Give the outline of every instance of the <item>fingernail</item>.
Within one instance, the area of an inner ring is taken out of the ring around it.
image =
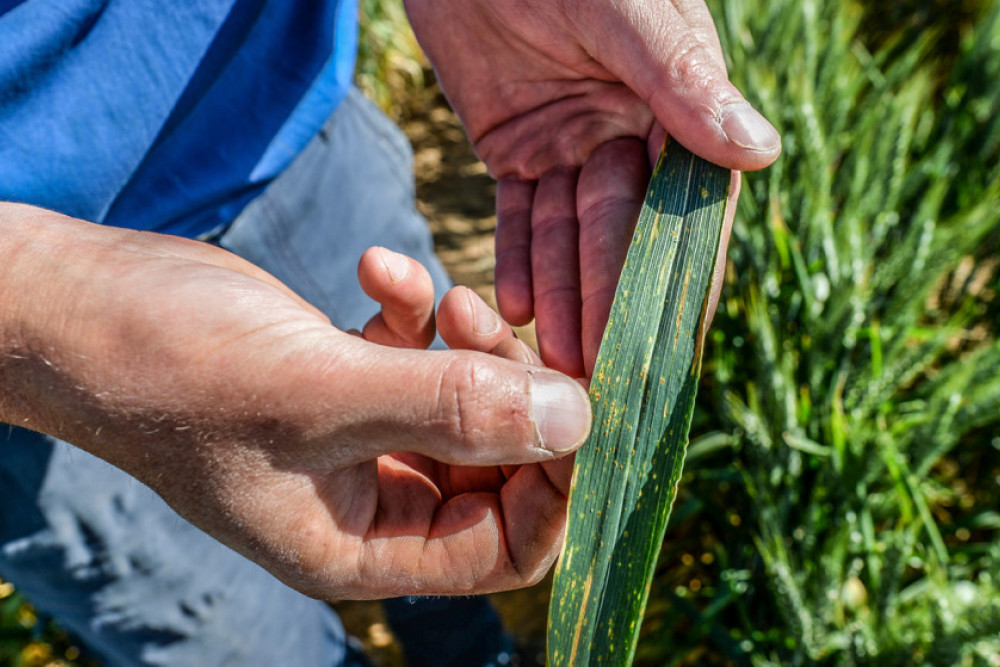
[[[530,374],[531,380],[531,399],[532,419],[539,433],[542,447],[553,452],[568,452],[581,446],[589,433],[591,420],[589,399],[583,389],[574,381],[566,377],[550,372],[534,372]]]
[[[542,365],[541,361],[534,349],[525,342],[516,338],[516,342],[520,348],[522,357],[521,362],[530,365]]]
[[[391,280],[395,284],[401,282],[407,277],[409,270],[409,258],[404,255],[392,251],[385,248],[379,248],[381,258],[387,272]]]
[[[472,290],[467,288],[466,295],[469,303],[472,316],[472,327],[474,332],[479,335],[485,336],[489,336],[498,332],[501,326],[501,322],[497,314],[486,304],[482,300],[478,298]]]
[[[733,143],[743,148],[755,151],[768,153],[777,150],[780,146],[780,136],[775,128],[759,113],[747,103],[743,102],[724,107],[722,111],[720,124],[728,139]]]

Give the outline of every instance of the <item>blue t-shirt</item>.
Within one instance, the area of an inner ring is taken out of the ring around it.
[[[289,163],[321,126],[351,86],[357,38],[356,0],[0,0],[0,200],[32,203],[90,221],[196,237],[230,220]]]

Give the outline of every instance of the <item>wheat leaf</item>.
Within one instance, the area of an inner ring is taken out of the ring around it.
[[[567,540],[556,571],[549,616],[548,657],[550,667],[631,664],[651,578],[683,464],[698,381],[710,284],[720,240],[730,179],[729,172],[699,159],[676,143],[669,143],[660,154],[618,287],[590,389],[595,424],[589,440],[577,455],[570,497]]]

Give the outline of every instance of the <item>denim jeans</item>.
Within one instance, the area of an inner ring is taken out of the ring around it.
[[[58,440],[21,429],[0,425],[0,575],[14,583],[38,609],[68,627],[104,665],[364,665],[364,659],[350,646],[338,618],[326,604],[301,595],[180,518],[153,491],[103,461]],[[361,327],[378,308],[357,286],[356,266],[362,252],[371,245],[383,245],[419,259],[431,272],[439,298],[450,284],[435,256],[426,224],[414,208],[412,156],[408,142],[398,129],[354,90],[291,166],[212,241],[264,268],[323,311],[341,328]],[[408,599],[387,604],[388,618],[405,644],[408,636],[422,641],[404,647],[414,664],[461,665],[505,664],[505,642],[496,614],[483,598],[453,601]],[[475,628],[480,638],[469,642],[470,628]]]

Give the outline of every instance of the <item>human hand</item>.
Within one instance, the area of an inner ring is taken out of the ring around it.
[[[487,311],[460,291],[449,294],[438,315],[441,337],[462,350],[435,352],[386,345],[423,346],[432,338],[430,281],[413,260],[372,251],[358,271],[364,287],[383,304],[382,312],[365,329],[366,340],[334,329],[326,318],[269,275],[221,249],[192,241],[91,225],[27,207],[3,205],[0,216],[0,419],[55,435],[95,453],[149,485],[183,516],[306,594],[328,599],[485,592],[525,585],[541,577],[556,556],[562,536],[569,461],[560,457],[580,444],[589,429],[589,402],[579,385],[558,373],[524,363],[529,357],[504,324],[492,329]]]
[[[712,19],[702,0],[542,2],[535,0],[405,0],[410,19],[448,97],[491,173],[498,178],[497,293],[501,314],[515,325],[535,317],[542,359],[549,365],[575,376],[591,370],[632,231],[649,178],[649,166],[667,134],[702,157],[734,170],[760,169],[774,161],[780,152],[780,137],[729,82]],[[738,194],[738,180],[734,175],[731,204]],[[730,204],[728,229],[735,209]]]

